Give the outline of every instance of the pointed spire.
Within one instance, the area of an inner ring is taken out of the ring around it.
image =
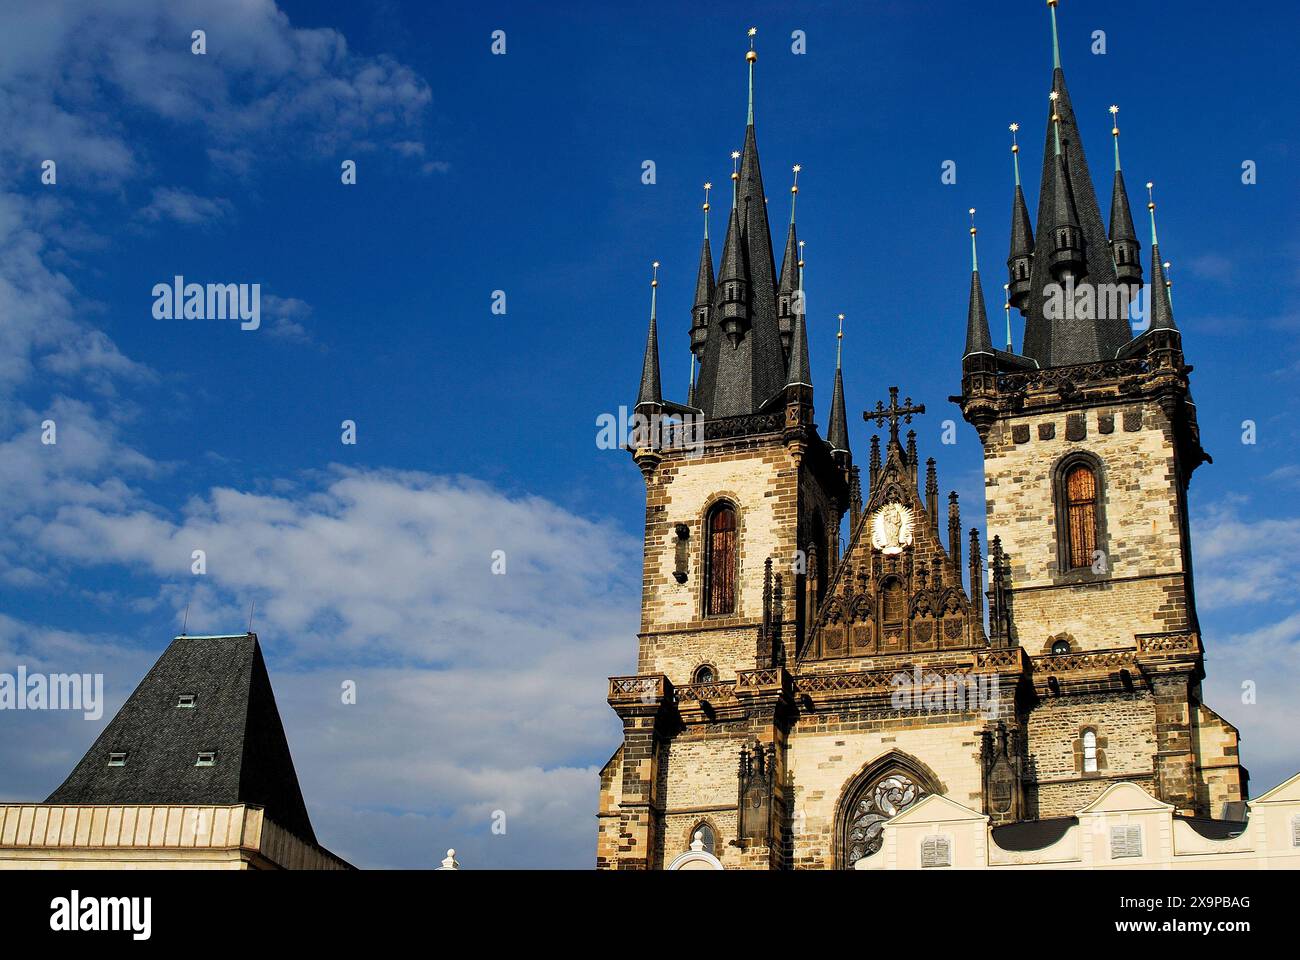
[[[781,397],[788,371],[777,319],[777,278],[752,116],[752,94],[742,150],[733,153],[733,208],[724,245],[706,345],[697,382],[697,405],[710,419],[752,414]],[[751,74],[755,59],[751,46],[747,60]]]
[[[1109,111],[1112,117],[1111,133],[1113,137],[1115,169],[1110,217],[1109,238],[1113,260],[1119,281],[1127,285],[1135,292],[1142,282],[1142,272],[1140,262],[1140,251],[1121,167],[1119,148],[1118,105],[1111,105]]]
[[[800,258],[798,262],[798,280],[797,299],[798,307],[795,311],[788,376],[786,386],[805,386],[811,388],[811,379],[806,321],[806,307],[803,295],[803,273],[804,261],[802,257],[802,244],[800,244]]]
[[[1058,29],[1056,15],[1056,7],[1058,0],[1047,0],[1050,10],[1052,34],[1053,60],[1053,65],[1054,69],[1061,69],[1061,65]]]
[[[1052,103],[1052,121],[1055,149],[1052,165],[1052,215],[1050,235],[1053,241],[1050,260],[1053,277],[1062,281],[1071,276],[1078,276],[1086,267],[1082,235],[1060,138],[1061,117],[1057,102],[1060,94],[1054,89],[1050,96]]]
[[[992,354],[993,348],[988,323],[978,264],[976,241],[977,230],[974,223],[975,208],[971,208],[969,212],[971,217],[971,225],[970,230],[972,258],[972,271],[966,343],[963,358],[979,353]]]
[[[832,453],[850,453],[841,364],[844,313],[838,315],[839,326],[837,337],[836,369],[830,417],[827,433],[827,437]]]
[[[714,271],[709,238],[709,193],[713,185],[707,181],[704,185],[705,199],[703,204],[704,224],[704,233],[697,276],[694,302],[692,310],[691,342],[692,360],[692,386],[694,383],[694,364],[696,359],[702,360],[707,342],[711,307],[715,291]]]
[[[749,42],[750,46],[746,56],[748,65],[749,87],[748,104],[747,125],[751,127],[754,123],[754,65],[757,60],[757,54],[754,48],[754,41],[757,31],[757,27],[750,27],[748,31]]]
[[[1152,262],[1151,273],[1150,297],[1151,321],[1149,330],[1177,330],[1173,315],[1170,287],[1165,274],[1165,267],[1161,260],[1156,228],[1155,205],[1153,194],[1153,183],[1148,182],[1149,201],[1148,206],[1151,225]]]
[[[1020,125],[1014,122],[1008,126],[1012,136],[1012,148],[1014,180],[1013,209],[1010,236],[1010,249],[1007,262],[1009,274],[1009,303],[1024,312],[1030,299],[1032,262],[1034,250],[1034,236],[1021,183],[1018,159],[1019,147],[1016,136]]]
[[[791,189],[791,216],[777,295],[777,321],[784,355],[788,357],[790,353],[794,327],[794,314],[798,306],[798,265],[799,257],[795,221],[795,208],[798,192],[797,178],[802,166],[796,163],[793,168],[794,179]]]
[[[738,207],[733,206],[730,213],[719,275],[717,283],[720,290],[721,320],[722,329],[729,339],[734,350],[749,325],[748,294],[749,276],[743,249]]]
[[[1060,61],[1058,34],[1053,43],[1052,104],[1045,139],[1029,300],[1021,309],[1025,316],[1025,330],[1021,353],[1046,368],[1111,359],[1132,337],[1127,317],[1112,311],[1097,311],[1099,315],[1088,319],[1059,315],[1051,308],[1060,292],[1053,284],[1092,284],[1097,290],[1117,282],[1114,263],[1080,135]],[[1050,13],[1053,24],[1057,18],[1054,2]]]
[[[663,401],[660,376],[659,353],[657,339],[656,301],[657,297],[657,273],[660,263],[655,261],[652,267],[653,271],[651,285],[652,294],[649,327],[640,386],[636,407],[649,406],[662,406]]]

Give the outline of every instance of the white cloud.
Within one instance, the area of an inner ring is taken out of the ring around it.
[[[248,164],[247,144],[255,136],[264,147],[268,138],[325,152],[361,139],[410,144],[433,97],[427,83],[411,69],[385,56],[365,57],[351,53],[342,34],[330,28],[296,28],[272,0],[213,3],[200,0],[139,0],[106,4],[97,0],[70,0],[39,16],[21,5],[0,6],[0,126],[7,131],[0,152],[27,165],[55,158],[69,181],[114,186],[136,178],[149,161],[138,154],[119,117],[122,104],[212,141],[213,160],[229,170]],[[207,54],[192,54],[190,35],[196,27],[207,31]]]
[[[153,189],[151,202],[141,210],[141,217],[150,221],[169,220],[186,225],[208,225],[227,218],[233,213],[233,206],[227,199],[216,197],[203,197],[186,188],[170,187],[159,187]]]

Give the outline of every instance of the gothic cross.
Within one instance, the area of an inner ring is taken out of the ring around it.
[[[912,416],[926,413],[924,404],[913,407],[911,397],[905,397],[902,408],[898,404],[898,387],[892,385],[889,389],[890,403],[887,408],[882,401],[878,401],[874,410],[863,411],[863,419],[868,422],[874,421],[877,426],[882,426],[887,419],[890,423],[891,437],[890,442],[899,445],[898,422],[901,417],[905,423],[911,424]]]

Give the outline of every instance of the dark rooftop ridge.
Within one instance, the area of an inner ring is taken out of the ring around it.
[[[316,842],[256,634],[175,637],[64,782],[47,798],[47,803],[80,804],[247,804],[261,806],[269,818],[304,841]],[[125,764],[109,767],[109,753],[126,753]],[[198,765],[199,753],[216,753],[213,765]],[[181,695],[194,695],[193,707],[178,708]]]

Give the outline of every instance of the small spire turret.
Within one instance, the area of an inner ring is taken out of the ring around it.
[[[1112,119],[1112,134],[1114,142],[1114,180],[1110,215],[1109,240],[1118,281],[1129,288],[1131,298],[1142,285],[1142,271],[1140,261],[1140,248],[1133,222],[1121,166],[1119,148],[1118,105],[1112,105],[1109,109]]]
[[[1019,129],[1019,123],[1012,123],[1009,127],[1012,137],[1012,147],[1014,182],[1013,207],[1010,237],[1010,252],[1007,260],[1010,294],[1007,301],[1023,313],[1026,309],[1030,299],[1032,266],[1034,246],[1034,236],[1021,183],[1018,158],[1019,150],[1016,134]]]

